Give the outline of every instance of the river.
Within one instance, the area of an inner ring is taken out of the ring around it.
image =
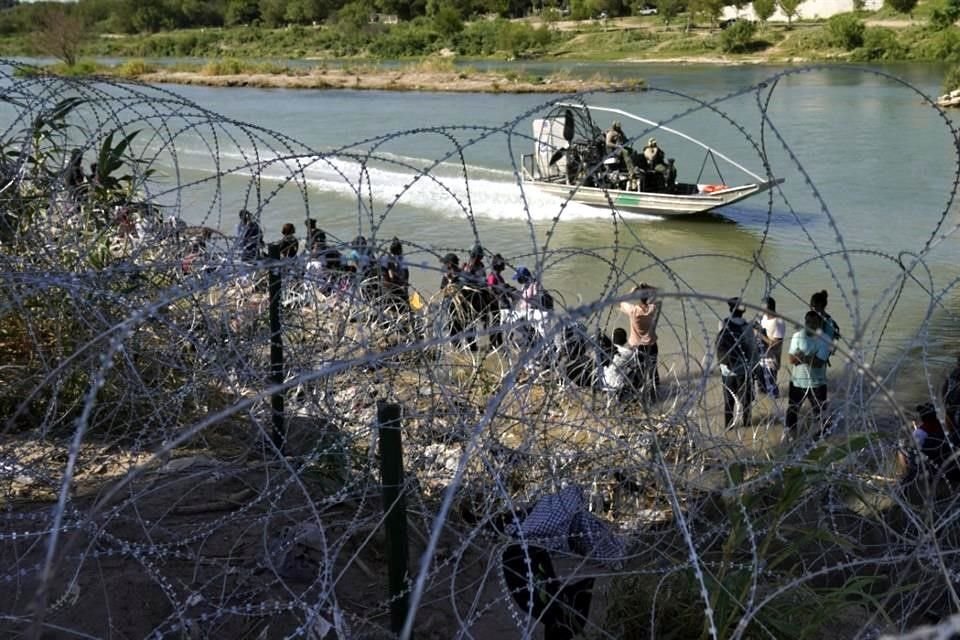
[[[592,94],[586,102],[635,112],[689,133],[760,173],[764,164],[746,137],[764,146],[771,173],[787,180],[771,199],[761,194],[704,219],[623,221],[604,210],[562,201],[519,188],[512,163],[529,150],[530,118],[558,96],[540,95],[319,91],[239,88],[165,87],[214,112],[284,134],[329,157],[302,170],[305,192],[279,179],[288,171],[269,166],[259,184],[267,239],[277,239],[283,222],[293,222],[302,236],[305,205],[331,237],[346,240],[361,232],[385,244],[395,234],[409,243],[414,282],[431,293],[437,289],[436,253],[464,252],[478,239],[489,252],[502,252],[514,264],[540,265],[543,281],[567,307],[620,295],[640,279],[664,288],[661,340],[667,357],[702,353],[726,307],[715,299],[701,302],[689,296],[743,296],[754,305],[770,292],[787,318],[801,320],[811,292],[826,288],[846,343],[906,398],[923,394],[960,351],[955,280],[958,274],[957,205],[951,201],[958,173],[957,148],[949,122],[922,98],[938,94],[944,70],[936,65],[902,65],[864,68],[614,64],[575,66],[570,73],[645,79],[647,91]],[[224,180],[223,198],[211,207],[208,195],[187,196],[182,214],[188,221],[234,231],[236,209],[258,206],[246,170]],[[206,175],[213,150],[185,135],[177,140],[181,179]],[[681,180],[694,181],[704,161],[702,151],[660,132],[654,134],[677,163]],[[219,139],[216,152],[225,166],[254,152],[254,141]],[[285,153],[274,136],[255,144],[265,159]],[[623,320],[609,307],[591,319],[608,328]],[[626,135],[643,140],[652,133],[625,120]],[[521,73],[547,73],[563,65],[529,65]],[[364,162],[365,154],[374,148],[378,161]],[[709,163],[701,183],[714,181]],[[742,91],[765,81],[766,90]],[[715,110],[696,108],[709,101]]]

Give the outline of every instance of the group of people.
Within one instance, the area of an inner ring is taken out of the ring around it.
[[[764,299],[764,312],[755,322],[749,322],[744,318],[745,308],[740,298],[728,299],[729,316],[721,320],[714,345],[723,385],[725,426],[729,429],[737,425],[737,407],[742,425],[751,424],[751,410],[755,397],[755,388],[775,399],[780,397],[778,378],[786,332],[785,322],[777,313],[775,300],[769,296]],[[827,311],[828,293],[822,289],[811,296],[804,320],[804,327],[791,336],[787,353],[791,369],[788,387],[784,439],[794,439],[797,435],[800,410],[804,402],[810,403],[819,438],[829,430],[830,424],[827,409],[827,368],[840,336],[840,327]]]
[[[911,441],[901,448],[898,463],[902,483],[910,483],[922,472],[927,472],[933,477],[942,477],[955,486],[960,482],[960,355],[954,367],[945,378],[940,389],[940,394],[944,409],[944,422],[939,419],[935,405],[929,401],[916,405],[911,432]]]
[[[527,266],[517,265],[509,283],[504,275],[508,265],[501,254],[492,254],[488,271],[484,247],[476,243],[464,262],[453,252],[442,255],[440,289],[448,304],[446,329],[453,343],[477,352],[481,324],[493,349],[504,345],[504,325],[510,324],[510,331],[524,331],[528,341],[546,337],[547,323],[554,306],[553,298]],[[573,371],[578,384],[600,386],[616,399],[635,398],[646,404],[656,400],[659,387],[657,325],[661,309],[655,286],[642,282],[630,291],[635,300],[620,302],[619,309],[627,320],[628,329],[617,327],[609,340],[601,331],[594,340],[587,340],[585,326],[571,327],[555,338],[551,367],[563,360],[568,377]],[[712,349],[721,372],[725,428],[751,424],[752,407],[759,392],[775,399],[781,396],[778,379],[787,336],[785,319],[778,315],[774,297],[763,298],[763,312],[754,320],[745,319],[746,308],[739,296],[727,300],[729,315],[720,321]],[[784,440],[797,439],[800,411],[804,403],[810,404],[815,438],[827,434],[831,427],[828,400],[827,369],[841,335],[839,325],[827,312],[828,292],[823,290],[811,294],[803,328],[791,334],[786,351],[791,374],[787,385]],[[327,243],[326,233],[307,219],[305,273],[324,274],[329,287],[331,273],[375,283],[379,293],[399,309],[408,310],[410,277],[399,238],[393,238],[385,254],[378,257],[363,235],[355,237],[345,254]],[[932,404],[925,403],[915,408],[914,451],[901,456],[907,478],[925,465],[942,466],[960,444],[960,358],[943,384],[942,394],[947,417],[942,425]],[[261,257],[264,244],[261,229],[248,211],[242,209],[237,236],[238,249],[243,260],[254,261]],[[283,225],[279,249],[281,258],[295,258],[300,250],[293,223]],[[960,481],[960,464],[955,474]]]
[[[625,177],[624,183],[615,186],[627,190],[653,192],[671,192],[676,184],[676,167],[673,159],[667,160],[664,152],[655,137],[650,137],[640,153],[636,153],[633,148],[627,146],[628,140],[619,121],[613,121],[610,128],[604,133],[604,147],[607,158],[611,160],[615,168],[622,171]]]

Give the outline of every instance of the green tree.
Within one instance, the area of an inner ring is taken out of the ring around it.
[[[717,24],[722,13],[723,8],[726,4],[725,0],[688,0],[688,13],[694,20],[699,17],[703,18],[712,25]]]
[[[930,25],[937,30],[944,30],[950,28],[960,17],[960,0],[947,0],[944,7],[938,7],[933,9],[930,16]]]
[[[679,15],[686,7],[685,0],[656,0],[655,5],[658,11],[658,14],[665,24],[669,25],[671,21]]]
[[[264,26],[274,28],[284,25],[285,16],[287,11],[287,0],[259,0],[258,7],[258,16]],[[248,22],[253,20],[246,20]]]
[[[257,0],[227,0],[224,19],[226,25],[244,25],[252,23],[260,17],[260,10]]]
[[[433,16],[433,25],[437,32],[446,37],[451,36],[463,30],[463,23],[459,11],[454,7],[448,4],[444,4]]]
[[[776,8],[776,0],[753,0],[753,6],[754,12],[759,21],[760,20],[764,25],[775,12]]]
[[[797,17],[799,10],[799,6],[802,4],[803,0],[777,0],[777,5],[787,18],[788,22],[787,29],[792,28],[792,20]]]
[[[885,5],[900,13],[906,14],[910,15],[916,6],[918,0],[885,0]]]
[[[371,12],[371,6],[361,0],[355,0],[340,8],[336,13],[336,23],[349,33],[357,33],[365,29],[369,23]]]
[[[756,25],[752,22],[741,19],[723,31],[720,36],[720,46],[723,51],[729,53],[738,53],[747,51],[751,45],[756,31]]]
[[[845,13],[832,16],[827,22],[826,28],[832,44],[848,51],[851,51],[862,46],[864,41],[865,26],[864,22],[860,20],[852,13]]]

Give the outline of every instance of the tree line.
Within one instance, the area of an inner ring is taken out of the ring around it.
[[[584,20],[605,17],[627,17],[656,7],[660,17],[668,22],[682,13],[696,14],[715,21],[725,6],[746,7],[748,0],[79,0],[74,3],[44,2],[21,3],[0,12],[0,34],[31,33],[53,8],[83,21],[87,28],[99,32],[126,34],[151,33],[186,28],[246,26],[281,27],[291,25],[313,26],[326,23],[349,29],[373,29],[386,27],[382,22],[394,17],[401,22],[426,19],[441,27],[441,31],[459,30],[464,22],[493,16],[506,19],[537,15],[550,19]],[[768,5],[770,16],[779,5],[789,17],[803,0],[754,0],[758,15],[764,14]]]

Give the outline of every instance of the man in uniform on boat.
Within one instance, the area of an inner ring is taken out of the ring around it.
[[[664,151],[660,148],[656,139],[651,137],[642,151],[643,165],[646,174],[644,190],[657,192],[664,191],[672,191],[676,178],[676,171],[672,160],[666,162]]]
[[[620,121],[613,121],[611,127],[605,132],[605,149],[608,158],[611,157],[616,159],[619,166],[625,170],[630,178],[633,178],[635,174],[634,164],[631,155],[631,150],[625,146],[627,140],[622,128]]]

